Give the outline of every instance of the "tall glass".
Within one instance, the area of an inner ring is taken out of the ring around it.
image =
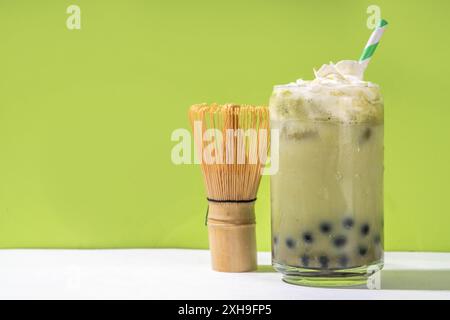
[[[319,286],[343,286],[364,284],[371,273],[382,268],[383,260],[383,103],[378,86],[369,83],[332,86],[323,85],[315,86],[308,82],[275,87],[270,101],[271,127],[279,130],[279,172],[271,177],[272,239],[272,259],[274,268],[283,274],[283,279],[288,283]]]

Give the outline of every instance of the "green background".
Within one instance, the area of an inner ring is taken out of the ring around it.
[[[372,81],[381,84],[385,100],[385,243],[388,250],[450,251],[449,151],[450,117],[449,61],[450,1],[296,1],[292,0],[162,1],[127,0],[115,1],[0,1],[0,247],[67,247],[71,248],[112,247],[174,247],[207,248],[207,234],[203,223],[206,207],[204,190],[199,167],[192,165],[175,166],[171,161],[171,132],[177,128],[188,128],[187,109],[193,103],[205,102],[267,104],[273,85],[312,77],[312,68],[332,60],[357,59],[371,32],[366,26],[368,4],[377,4],[390,24],[365,76]],[[261,184],[257,209],[257,233],[260,250],[268,250],[270,239],[269,183],[267,176]],[[82,30],[68,30],[66,9],[71,3],[81,6]]]

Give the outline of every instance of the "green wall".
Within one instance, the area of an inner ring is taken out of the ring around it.
[[[450,251],[449,151],[450,115],[449,63],[450,1],[302,1],[298,0],[156,1],[133,0],[109,1],[14,1],[0,0],[0,247],[207,247],[207,236],[204,221],[206,205],[200,170],[197,166],[175,166],[171,161],[171,132],[177,128],[188,128],[187,109],[192,103],[205,102],[267,104],[273,85],[312,77],[312,68],[327,62],[357,58],[371,33],[366,27],[367,5],[377,4],[390,24],[367,72],[367,78],[382,85],[385,101],[385,241],[387,250],[415,250]],[[268,250],[270,238],[269,184],[266,177],[261,185],[257,209],[259,249]],[[66,9],[71,3],[81,6],[81,30],[68,30]]]

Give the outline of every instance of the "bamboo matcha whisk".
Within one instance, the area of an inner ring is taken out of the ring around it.
[[[254,208],[257,192],[261,177],[262,169],[266,161],[269,141],[269,117],[268,108],[245,105],[211,105],[201,104],[190,107],[189,115],[195,138],[197,156],[201,161],[201,166],[207,193],[208,207],[207,223],[213,270],[231,272],[241,272],[255,270],[257,266],[256,255],[255,214]]]

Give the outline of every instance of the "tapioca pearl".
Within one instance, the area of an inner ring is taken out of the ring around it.
[[[286,238],[285,242],[287,247],[290,249],[293,249],[295,247],[296,243],[294,239],[290,238]]]
[[[361,245],[361,246],[358,247],[358,254],[361,256],[365,256],[367,254],[368,250],[366,246]]]
[[[346,229],[350,229],[354,226],[354,222],[353,218],[347,217],[348,218],[344,218],[343,223],[343,227]]]
[[[341,267],[346,267],[348,265],[349,259],[346,255],[342,255],[338,257],[338,262]]]
[[[324,269],[328,268],[329,260],[329,259],[326,255],[323,255],[319,256],[318,260],[321,267],[322,268]]]
[[[369,140],[372,135],[372,131],[371,128],[366,128],[363,132],[360,138],[360,144],[364,144],[363,143]]]
[[[376,245],[380,244],[381,240],[381,238],[379,234],[378,234],[374,236],[374,242]]]
[[[310,257],[307,255],[305,254],[300,257],[300,258],[302,265],[306,267],[308,266],[310,261]]]
[[[341,248],[345,246],[347,242],[347,238],[343,235],[339,235],[335,237],[334,237],[332,241],[334,246],[337,248]]]
[[[278,238],[279,237],[275,236],[273,238],[273,244],[276,245],[278,244]]]
[[[360,231],[362,236],[366,236],[368,235],[370,231],[370,227],[369,224],[366,223],[361,226]]]
[[[314,238],[312,233],[310,232],[307,232],[303,233],[302,237],[303,241],[307,244],[310,244],[314,242]]]
[[[331,223],[327,222],[322,222],[319,227],[321,232],[325,234],[327,234],[331,232],[332,228],[332,227]]]

